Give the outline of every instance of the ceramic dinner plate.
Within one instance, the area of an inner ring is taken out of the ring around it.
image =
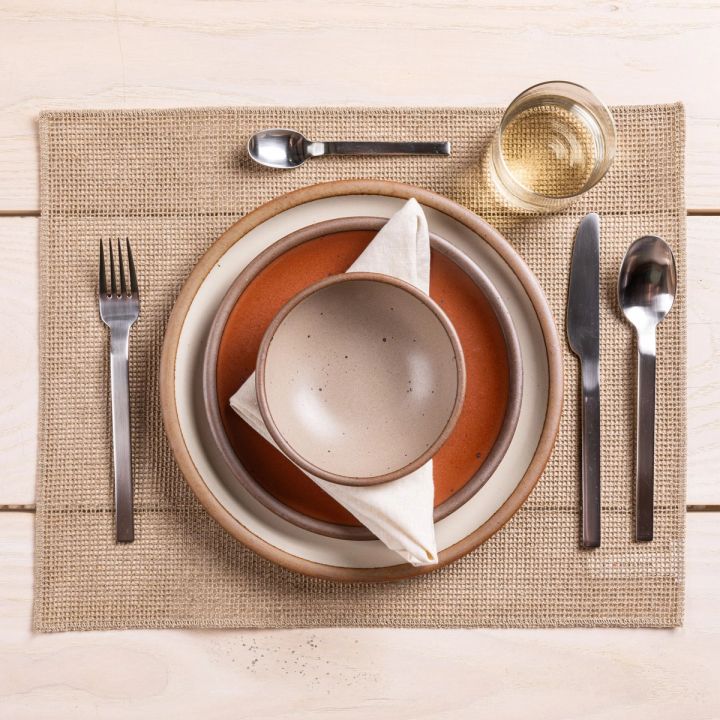
[[[167,329],[161,364],[161,399],[166,430],[180,468],[195,493],[214,518],[235,537],[261,555],[292,570],[333,580],[386,581],[419,574],[452,562],[484,542],[516,512],[537,482],[550,456],[558,428],[562,399],[562,367],[559,341],[552,316],[539,284],[516,252],[493,228],[469,211],[439,195],[411,186],[379,181],[341,181],[303,188],[266,204],[236,223],[213,245],[192,272],[175,305]],[[514,321],[523,360],[523,394],[517,430],[503,459],[485,485],[461,507],[436,524],[440,565],[417,568],[398,562],[398,556],[378,541],[343,540],[320,535],[300,528],[272,513],[230,478],[209,435],[202,399],[201,367],[210,324],[225,293],[244,267],[273,242],[293,231],[322,220],[353,216],[390,217],[409,197],[415,197],[424,208],[430,229],[469,255],[483,270],[501,295]]]
[[[285,519],[307,529],[341,539],[374,539],[374,535],[298,468],[243,421],[230,407],[230,398],[256,369],[260,342],[267,327],[286,302],[319,279],[348,269],[384,225],[387,219],[355,217],[314,223],[277,241],[248,264],[228,290],[213,321],[206,348],[203,377],[206,410],[212,435],[234,478],[258,500]],[[477,265],[450,243],[431,232],[430,295],[445,311],[460,337],[467,373],[467,390],[457,426],[433,460],[435,521],[440,521],[467,501],[488,479],[504,455],[516,429],[521,400],[522,374],[519,345],[511,316],[493,285]]]

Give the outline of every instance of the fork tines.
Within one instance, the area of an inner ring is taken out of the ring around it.
[[[110,275],[110,290],[108,294],[105,262],[104,241],[100,240],[99,286],[99,294],[109,296],[138,295],[138,286],[136,272],[129,239],[126,237],[126,246],[130,284],[130,293],[128,293],[127,287],[121,240],[117,238],[118,270],[120,285],[120,289],[118,293],[116,270],[112,240],[108,240]]]

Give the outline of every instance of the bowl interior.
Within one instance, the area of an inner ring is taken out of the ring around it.
[[[432,455],[451,429],[462,400],[464,370],[461,347],[451,324],[433,301],[408,284],[389,277],[352,273],[326,279],[312,286],[289,303],[269,329],[258,365],[259,400],[269,428],[284,450],[304,469],[328,480],[393,479],[417,467]]]

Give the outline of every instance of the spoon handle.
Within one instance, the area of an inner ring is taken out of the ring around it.
[[[386,155],[435,155],[446,156],[450,155],[451,147],[449,142],[375,142],[339,141],[335,142],[313,143],[313,145],[322,145],[322,151],[316,154],[329,155],[369,155],[373,156]]]
[[[637,378],[638,382],[637,391],[636,439],[637,445],[636,468],[636,541],[653,541],[654,485],[655,408],[656,353],[655,328],[638,336]]]

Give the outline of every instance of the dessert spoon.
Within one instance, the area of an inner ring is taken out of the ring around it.
[[[323,142],[311,141],[299,132],[291,129],[276,128],[261,131],[253,135],[248,142],[248,153],[252,159],[263,166],[280,169],[290,169],[298,167],[311,158],[332,155],[429,155],[448,156],[450,152],[450,143],[446,141],[440,142],[381,142],[341,141]]]
[[[669,312],[674,302],[677,283],[676,264],[671,248],[664,240],[655,236],[644,236],[633,242],[628,250],[622,263],[618,280],[618,302],[626,318],[635,327],[637,339],[637,399],[636,422],[636,541],[652,541],[653,535],[655,420],[656,328]]]

